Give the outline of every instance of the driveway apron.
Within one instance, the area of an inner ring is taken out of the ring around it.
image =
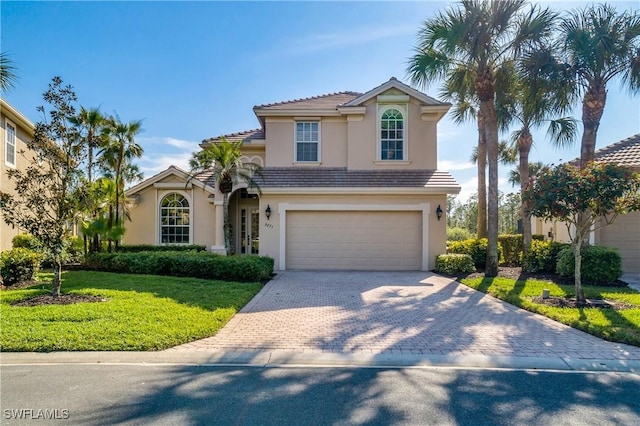
[[[554,357],[577,359],[640,360],[640,348],[605,341],[542,316],[523,310],[449,279],[427,272],[349,272],[287,271],[279,274],[215,336],[169,349],[173,351],[264,351],[275,350],[299,353],[378,354],[469,355],[523,357]]]

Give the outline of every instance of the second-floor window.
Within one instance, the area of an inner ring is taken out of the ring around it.
[[[5,164],[12,167],[16,167],[16,129],[14,125],[8,121],[5,121]]]
[[[295,142],[296,148],[296,162],[319,162],[319,122],[296,122]]]
[[[393,108],[384,111],[381,116],[380,127],[380,146],[381,150],[380,155],[381,160],[404,160],[404,121],[402,113],[398,110]]]

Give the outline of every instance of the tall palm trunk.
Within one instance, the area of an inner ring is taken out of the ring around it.
[[[530,208],[529,203],[524,196],[524,193],[529,183],[529,156],[533,141],[532,136],[528,128],[522,130],[518,139],[519,167],[521,203],[520,214],[522,222],[523,248],[524,253],[528,253],[531,247],[532,236],[532,232],[530,214]]]
[[[487,210],[488,219],[487,222],[487,233],[488,243],[485,276],[492,277],[497,276],[498,272],[498,225],[498,152],[499,154],[497,114],[495,108],[495,78],[489,68],[481,68],[478,73],[475,83],[476,92],[480,101],[480,111],[483,117],[487,149],[488,171],[489,184],[488,187]]]
[[[230,193],[225,192],[223,195],[223,220],[224,228],[225,250],[227,256],[231,255],[231,226],[229,218],[229,205]]]
[[[595,150],[597,133],[604,109],[606,101],[606,90],[605,85],[596,83],[590,86],[584,97],[582,108],[583,134],[581,144],[581,168],[588,162],[593,161]]]
[[[487,150],[485,128],[485,122],[484,117],[481,111],[478,111],[477,115],[478,133],[478,156],[477,160],[478,190],[478,203],[477,226],[477,234],[478,238],[487,238],[487,199],[486,176],[487,154]]]

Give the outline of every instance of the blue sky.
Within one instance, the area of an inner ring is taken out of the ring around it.
[[[117,113],[123,121],[143,119],[143,130],[138,140],[146,150],[139,163],[147,178],[173,164],[185,168],[190,155],[204,138],[256,128],[260,126],[251,109],[255,105],[342,91],[365,92],[394,76],[407,83],[406,64],[413,50],[419,25],[450,3],[443,2],[11,2],[2,0],[1,9],[1,48],[14,62],[20,80],[4,98],[34,122],[41,119],[36,110],[52,77],[58,75],[74,87],[80,103],[86,107],[99,107],[106,114]],[[439,124],[439,168],[451,171],[463,188],[461,200],[475,191],[475,168],[468,160],[477,139],[475,124],[455,125],[447,116]],[[598,138],[598,148],[640,132],[640,101],[611,83]],[[579,155],[579,139],[571,149],[560,150],[551,148],[542,131],[537,134],[530,160],[548,163],[575,158]],[[579,8],[584,2],[548,2],[558,10]],[[435,82],[427,88],[418,88],[436,98],[441,84]],[[618,10],[638,8],[638,1],[616,3]],[[516,191],[502,178],[501,191]],[[506,176],[510,166],[501,166],[501,175]]]

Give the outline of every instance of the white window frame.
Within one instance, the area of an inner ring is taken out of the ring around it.
[[[12,168],[16,168],[17,160],[17,128],[15,124],[9,120],[5,118],[5,142],[4,140],[5,148],[5,156],[4,160],[6,165]],[[13,129],[12,136],[13,134],[13,140],[10,144],[10,137],[9,126]],[[10,152],[14,153],[13,154],[13,162],[10,162],[8,158]]]
[[[408,110],[407,105],[391,104],[378,104],[377,129],[377,149],[376,158],[377,160],[385,163],[404,162],[408,161]],[[402,133],[403,137],[402,142],[402,153],[403,155],[401,159],[396,158],[392,159],[382,158],[382,117],[384,113],[390,110],[394,110],[395,109],[401,113],[403,126]]]
[[[319,164],[321,161],[321,124],[319,120],[295,120],[294,123],[294,163],[309,164]],[[298,143],[313,143],[314,141],[299,141],[297,135],[298,134],[297,130],[298,124],[317,124],[317,142],[316,140],[317,148],[317,156],[316,160],[298,160]]]
[[[168,191],[158,194],[157,211],[156,210],[158,225],[156,228],[157,236],[157,243],[160,245],[185,245],[192,244],[193,240],[193,229],[194,211],[192,198],[184,191],[176,190]],[[162,221],[162,203],[165,198],[174,194],[182,196],[188,202],[189,216],[189,222],[188,229],[189,227],[188,242],[177,243],[177,242],[170,243],[162,241],[162,230],[163,226]]]

